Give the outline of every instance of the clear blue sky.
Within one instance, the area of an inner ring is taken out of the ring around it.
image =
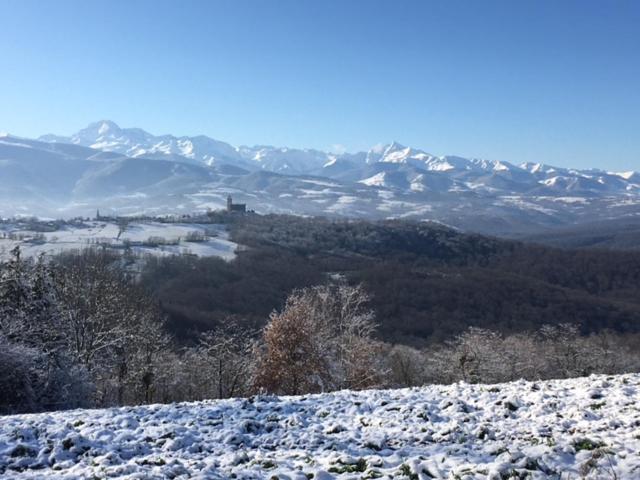
[[[139,126],[153,133],[204,134],[235,144],[268,144],[329,149],[340,144],[351,152],[394,140],[438,154],[455,154],[515,162],[534,161],[577,167],[597,167],[617,170],[640,169],[640,0],[437,1],[273,0],[188,1],[0,0],[0,131],[31,137],[50,132],[69,134],[98,119],[110,118],[123,126]]]

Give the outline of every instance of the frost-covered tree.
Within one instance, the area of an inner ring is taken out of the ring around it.
[[[115,351],[116,363],[111,372],[118,394],[117,404],[135,404],[150,403],[158,401],[159,395],[158,381],[162,374],[162,370],[166,367],[166,358],[165,353],[170,350],[171,341],[169,335],[165,332],[156,307],[149,302],[141,302],[127,315],[130,323],[124,326],[125,335],[123,341]]]
[[[315,323],[321,326],[322,342],[326,347],[331,367],[332,389],[348,388],[355,389],[371,387],[380,383],[381,379],[380,345],[371,339],[376,328],[374,312],[368,308],[369,297],[362,285],[354,286],[340,284],[338,285],[325,285],[303,290],[302,296],[311,305]]]
[[[61,302],[61,308],[70,350],[80,364],[90,372],[96,386],[95,401],[98,405],[152,402],[155,396],[155,379],[160,368],[159,361],[162,352],[169,348],[169,339],[163,328],[161,315],[155,303],[118,267],[120,259],[96,250],[86,250],[80,254],[64,258],[57,268],[56,290]]]
[[[126,299],[128,295],[128,285],[109,257],[92,250],[87,250],[78,256],[67,257],[57,270],[56,290],[62,304],[62,312],[67,331],[70,348],[78,360],[90,371],[99,368],[112,361],[112,353],[126,338],[123,317],[127,315],[129,303]]]
[[[429,382],[440,382],[447,383],[461,380],[469,382],[505,382],[520,379],[538,379],[569,378],[589,375],[593,373],[623,373],[640,369],[640,355],[631,347],[627,347],[621,336],[606,332],[585,336],[581,335],[577,325],[562,324],[554,326],[544,326],[537,332],[506,335],[491,331],[472,327],[446,344],[425,349],[425,379]]]
[[[210,389],[208,398],[226,398],[243,395],[248,392],[252,370],[252,363],[253,337],[251,333],[235,326],[230,322],[226,322],[225,326],[201,335],[199,347],[197,351],[207,374],[207,383]]]
[[[584,356],[585,352],[583,346],[584,343],[580,337],[578,327],[571,324],[561,324],[559,325],[545,325],[540,329],[539,334],[542,344],[544,357],[546,361],[544,376],[564,378],[583,375],[587,373],[587,360]]]
[[[387,361],[389,368],[389,382],[391,386],[406,387],[419,386],[425,384],[428,380],[426,376],[426,364],[425,355],[419,350],[406,345],[394,345],[387,353]]]
[[[11,259],[0,266],[0,368],[5,372],[0,377],[0,390],[12,392],[0,400],[0,410],[17,411],[35,411],[59,408],[69,408],[85,404],[91,387],[85,370],[75,362],[66,347],[66,337],[59,302],[55,294],[53,273],[42,257],[35,262],[21,259],[20,251],[17,247],[12,253]]]
[[[196,348],[188,348],[180,352],[169,350],[162,352],[158,363],[162,366],[158,371],[155,377],[156,401],[163,403],[175,401],[192,401],[212,398],[211,388],[208,382],[208,366]]]
[[[38,349],[10,342],[5,336],[1,334],[0,339],[0,413],[12,413],[26,411],[38,411],[40,406],[40,391],[46,362],[43,352]]]
[[[592,335],[587,338],[586,346],[589,350],[588,358],[590,362],[590,369],[595,372],[610,374],[621,373],[640,370],[640,351],[636,348],[630,347],[625,340],[629,339],[633,341],[633,335],[628,335],[623,337],[610,331],[604,331],[597,334]]]

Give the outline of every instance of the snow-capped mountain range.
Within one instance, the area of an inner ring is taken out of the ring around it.
[[[205,136],[153,135],[139,128],[122,128],[112,121],[94,122],[70,137],[47,134],[34,141],[6,135],[0,138],[0,196],[8,195],[0,214],[20,213],[57,215],[86,214],[92,207],[111,208],[121,213],[169,213],[221,207],[229,192],[257,211],[381,218],[398,217],[436,220],[460,227],[492,232],[528,229],[542,225],[551,226],[640,213],[640,173],[560,168],[540,163],[515,165],[510,162],[435,155],[395,142],[363,152],[338,154],[316,150],[266,146],[236,146]]]
[[[227,164],[288,174],[310,174],[333,170],[338,166],[347,169],[382,163],[406,165],[432,172],[447,172],[452,175],[470,171],[477,174],[498,173],[508,176],[520,175],[522,181],[533,180],[542,185],[556,184],[566,179],[583,178],[604,185],[613,178],[640,183],[640,175],[635,172],[611,173],[598,170],[578,170],[554,167],[540,163],[525,163],[516,166],[507,162],[465,158],[454,156],[437,156],[395,142],[374,147],[368,151],[351,154],[334,154],[312,149],[297,149],[267,146],[239,147],[202,135],[193,137],[166,135],[155,136],[139,128],[122,128],[112,121],[104,120],[93,123],[71,136],[67,137],[50,134],[41,136],[39,141],[74,144],[118,153],[135,158],[171,158],[182,157],[182,160],[209,166]],[[593,186],[597,190],[603,189]]]

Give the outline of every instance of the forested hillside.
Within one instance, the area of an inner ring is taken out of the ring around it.
[[[362,283],[369,294],[380,325],[379,334],[382,338],[417,344],[448,339],[472,325],[510,333],[536,329],[545,324],[573,323],[581,325],[584,333],[610,329],[622,332],[637,332],[640,328],[640,252],[596,250],[566,250],[463,233],[437,224],[397,221],[380,222],[344,221],[286,216],[252,216],[227,218],[233,242],[246,246],[233,262],[187,257],[151,259],[142,275],[142,283],[154,292],[168,316],[170,327],[187,340],[195,332],[212,328],[231,316],[252,327],[262,325],[271,311],[282,306],[287,295],[292,289],[340,279],[352,284]]]
[[[614,218],[603,221],[597,221],[584,224],[563,227],[546,230],[532,234],[520,236],[523,240],[542,243],[547,245],[568,248],[593,248],[627,250],[640,250],[640,219],[637,215],[633,214],[622,218]]]

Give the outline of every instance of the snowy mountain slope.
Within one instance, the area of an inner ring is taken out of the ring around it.
[[[364,181],[373,176],[370,172],[372,166],[390,165],[415,169],[422,173],[438,175],[450,182],[457,181],[455,191],[463,190],[507,194],[555,195],[575,192],[592,197],[607,195],[640,194],[640,175],[634,172],[614,173],[596,170],[578,170],[555,167],[542,164],[524,164],[517,166],[508,162],[450,156],[436,156],[419,149],[405,146],[397,142],[373,147],[367,152],[336,154],[310,149],[279,148],[270,146],[238,147],[204,136],[180,137],[169,135],[155,136],[139,128],[121,128],[113,122],[104,120],[92,124],[70,137],[46,135],[39,139],[48,142],[67,143],[115,152],[131,157],[158,158],[208,165],[230,164],[249,170],[264,170],[291,175],[316,175],[358,182]],[[410,178],[403,187],[411,191]]]
[[[121,128],[112,121],[102,120],[91,124],[70,137],[47,135],[40,137],[41,141],[79,145],[96,149],[115,152],[131,157],[162,158],[208,165],[232,164],[242,167],[288,173],[300,173],[323,165],[326,161],[326,153],[309,150],[299,150],[266,146],[236,148],[227,143],[201,135],[192,137],[167,135],[155,136],[139,128]]]
[[[409,479],[598,478],[634,479],[640,477],[640,373],[542,382],[517,382],[495,385],[458,384],[398,390],[377,390],[291,397],[258,397],[194,403],[61,412],[48,414],[8,416],[0,419],[0,475],[6,479],[144,478],[257,479],[405,478]]]
[[[216,177],[216,170],[208,167],[164,160],[134,159],[115,153],[104,152],[76,145],[42,142],[5,136],[0,144],[0,215],[26,214],[66,216],[80,214],[87,215],[96,208],[126,206],[140,212],[144,209],[175,205],[174,196],[198,190]]]
[[[112,121],[104,120],[89,125],[70,137],[65,137],[54,135],[47,135],[40,137],[41,141],[60,143],[74,144],[101,150],[116,152],[129,157],[140,157],[153,158],[159,156],[181,156],[184,161],[192,160],[207,165],[212,165],[217,162],[228,161],[239,162],[241,158],[235,148],[226,143],[215,140],[205,136],[187,137],[176,137],[172,135],[155,136],[139,128],[121,128]]]
[[[305,174],[324,166],[333,159],[328,153],[310,149],[303,150],[265,146],[248,147],[244,146],[239,148],[239,152],[243,159],[250,161],[263,170],[288,174]]]

